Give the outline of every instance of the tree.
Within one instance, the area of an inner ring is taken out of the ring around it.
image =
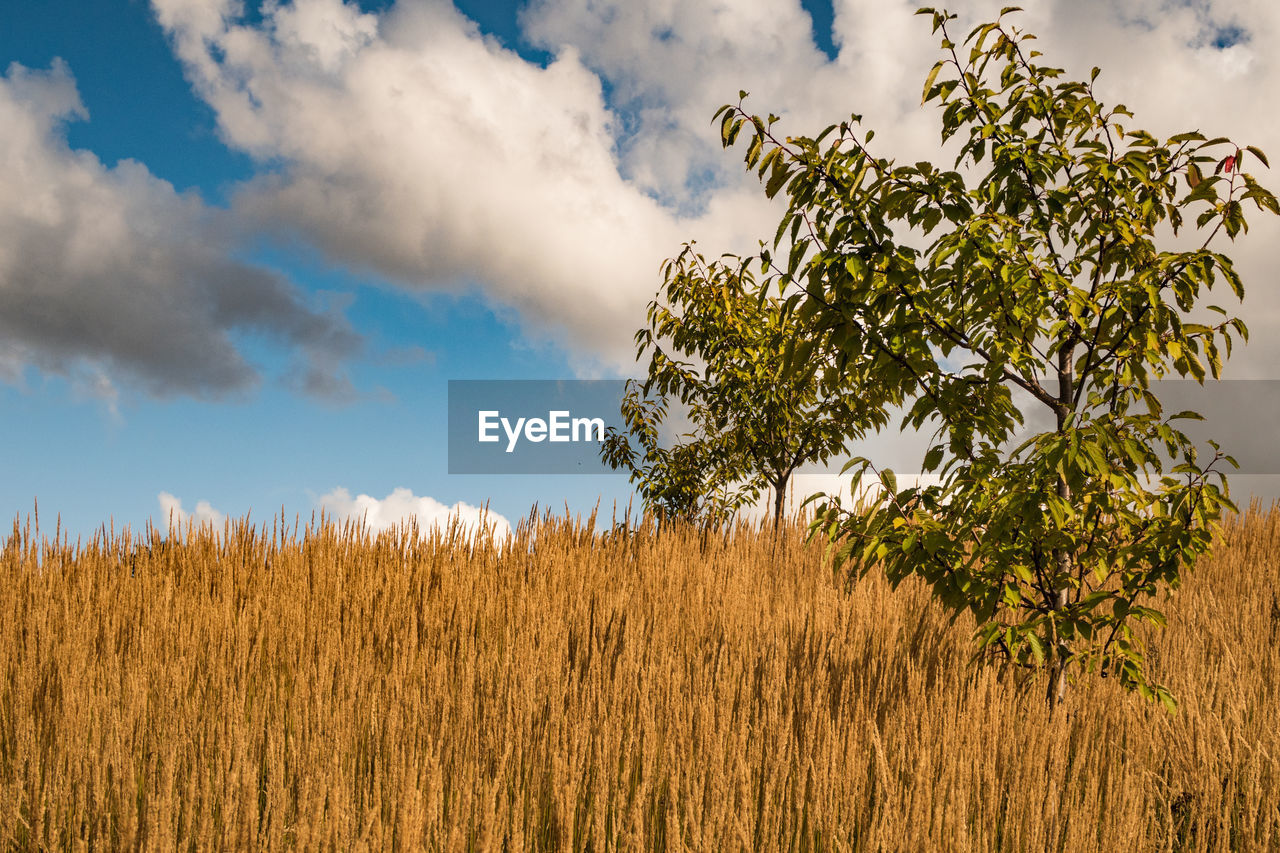
[[[742,469],[738,460],[711,451],[707,444],[691,441],[665,446],[660,431],[668,413],[669,400],[650,397],[642,382],[629,379],[621,410],[626,427],[624,432],[609,427],[601,451],[602,458],[614,469],[627,469],[630,473],[630,480],[638,489],[646,509],[656,513],[660,520],[675,519],[691,522],[717,522],[732,516],[747,498],[729,485],[742,480]]]
[[[1150,381],[1165,375],[1218,378],[1235,334],[1247,341],[1246,325],[1217,305],[1201,306],[1202,293],[1223,282],[1241,299],[1244,288],[1230,258],[1209,247],[1221,234],[1232,240],[1247,230],[1244,203],[1279,214],[1276,198],[1242,169],[1246,163],[1268,163],[1262,151],[1192,131],[1161,140],[1133,126],[1124,106],[1105,107],[1094,95],[1095,67],[1087,81],[1071,81],[1027,46],[1032,37],[1008,23],[1011,7],[956,45],[947,29],[956,16],[928,8],[943,54],[926,77],[923,99],[942,108],[942,141],[959,155],[949,170],[924,162],[904,166],[874,154],[858,115],[813,137],[778,138],[774,124],[731,104],[717,112],[726,148],[747,129],[746,164],[789,203],[774,244],[787,259],[777,270],[777,288],[816,348],[840,354],[848,369],[841,380],[882,412],[898,404],[907,412],[902,425],[938,425],[922,469],[938,473],[939,484],[899,488],[895,477],[864,458],[850,462],[857,482],[871,474],[881,486],[876,497],[851,508],[824,502],[815,529],[832,536],[838,566],[853,579],[881,566],[892,583],[921,576],[946,607],[975,615],[979,655],[1047,674],[1050,707],[1063,700],[1069,670],[1097,670],[1174,709],[1173,697],[1146,672],[1139,623],[1165,624],[1151,598],[1176,589],[1183,574],[1208,550],[1222,510],[1232,508],[1222,467],[1235,462],[1218,450],[1203,460],[1176,422],[1192,413],[1164,414]],[[1054,428],[1023,435],[1024,415],[1036,406],[1052,415]],[[809,371],[802,357],[787,364],[786,375]]]
[[[877,411],[868,418],[851,406],[848,393],[838,385],[843,356],[827,358],[810,346],[802,367],[786,370],[800,328],[791,309],[762,288],[751,268],[759,259],[727,255],[710,263],[688,243],[678,256],[662,265],[666,303],[656,300],[649,305],[648,326],[637,332],[638,360],[648,356],[647,379],[630,384],[622,406],[626,431],[611,430],[602,449],[603,458],[615,468],[628,468],[646,503],[669,515],[687,518],[723,518],[755,500],[765,488],[772,491],[775,530],[783,517],[787,485],[796,469],[805,464],[826,461],[841,451],[849,438],[871,426],[888,423]],[[687,410],[691,429],[670,447],[663,446],[659,433],[673,401]]]

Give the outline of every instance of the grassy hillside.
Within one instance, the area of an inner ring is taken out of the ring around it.
[[[78,547],[41,545],[34,531],[15,531],[0,556],[0,839],[3,849],[209,849],[652,850],[1280,850],[1280,514],[1255,511],[1228,527],[1222,544],[1178,592],[1153,652],[1156,674],[1181,701],[1176,718],[1098,678],[1072,689],[1067,713],[1048,718],[1042,684],[1020,691],[1010,676],[968,667],[970,623],[948,624],[920,586],[892,591],[876,577],[843,591],[798,528],[775,546],[768,534],[742,529],[726,540],[679,532],[606,538],[560,519],[525,525],[506,549],[329,525],[191,534],[184,544],[146,548],[122,537]]]

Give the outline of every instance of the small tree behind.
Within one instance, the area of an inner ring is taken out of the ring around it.
[[[1167,375],[1217,378],[1234,336],[1247,337],[1244,323],[1213,304],[1200,310],[1215,321],[1192,321],[1202,293],[1221,281],[1242,298],[1243,287],[1230,258],[1209,247],[1220,234],[1233,240],[1246,230],[1244,202],[1278,213],[1277,200],[1242,169],[1246,162],[1267,164],[1262,152],[1192,131],[1162,141],[1132,126],[1128,110],[1099,103],[1092,82],[1065,80],[1062,70],[1040,64],[1027,36],[1004,21],[1011,7],[956,46],[947,29],[954,16],[927,8],[944,54],[925,79],[924,100],[941,103],[943,140],[959,141],[956,167],[942,170],[927,161],[903,166],[873,154],[857,116],[812,138],[778,139],[773,124],[730,104],[718,113],[726,147],[748,129],[747,164],[790,204],[777,232],[789,260],[780,282],[815,348],[844,356],[848,381],[868,405],[906,404],[905,424],[937,423],[939,442],[928,451],[923,469],[940,472],[941,484],[900,489],[892,473],[855,459],[856,479],[874,473],[883,487],[879,499],[850,510],[833,500],[823,507],[819,526],[839,543],[837,558],[855,577],[881,566],[893,583],[921,576],[946,606],[976,616],[980,649],[1017,666],[1047,671],[1050,705],[1062,701],[1069,667],[1096,669],[1173,708],[1172,696],[1149,679],[1136,624],[1165,622],[1151,598],[1177,588],[1183,572],[1208,550],[1221,511],[1230,507],[1220,452],[1203,461],[1175,421],[1195,413],[1164,414],[1149,381]],[[1055,426],[1012,445],[1027,405],[1047,409]],[[1206,236],[1191,250],[1169,248],[1188,220]],[[809,366],[796,359],[787,370],[805,376]],[[1175,462],[1170,468],[1156,453],[1161,446]]]
[[[888,419],[874,411],[869,419],[850,405],[848,393],[839,383],[842,356],[828,358],[810,348],[802,368],[785,370],[801,330],[789,306],[769,293],[769,257],[745,259],[728,255],[711,263],[687,244],[680,254],[663,265],[665,303],[655,299],[648,310],[649,325],[637,333],[638,359],[648,357],[647,378],[632,385],[622,407],[627,431],[610,431],[601,454],[615,468],[627,468],[647,504],[669,514],[691,519],[725,517],[757,499],[766,488],[773,494],[773,521],[776,529],[784,514],[786,490],[794,472],[804,464],[827,461],[843,449],[848,439]],[[692,429],[667,448],[660,440],[660,428],[674,402],[685,409]],[[751,265],[758,265],[767,278],[757,281]]]

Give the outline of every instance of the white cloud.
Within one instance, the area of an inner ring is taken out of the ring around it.
[[[509,521],[499,514],[461,502],[448,506],[428,496],[417,496],[408,488],[397,488],[382,500],[363,493],[353,498],[347,488],[337,488],[317,499],[318,506],[337,519],[363,520],[374,532],[390,529],[415,521],[422,535],[429,535],[433,529],[446,530],[455,523],[469,537],[479,530],[489,530],[497,542],[505,541],[512,531]]]
[[[185,511],[179,498],[163,490],[157,497],[160,509],[159,525],[161,529],[184,529],[189,521],[197,527],[209,525],[216,531],[224,526],[225,516],[205,500],[199,500],[193,513]]]
[[[921,108],[919,98],[924,75],[938,57],[937,38],[929,33],[929,19],[914,15],[918,3],[880,0],[835,0],[833,36],[840,54],[830,63],[813,48],[798,0],[686,3],[663,0],[535,0],[524,14],[527,31],[543,47],[578,46],[587,65],[607,79],[622,102],[638,111],[637,128],[624,142],[625,163],[640,179],[671,188],[710,162],[740,168],[739,156],[721,151],[707,120],[714,108],[747,88],[751,110],[782,115],[781,132],[812,134],[856,111],[877,134],[872,150],[903,162],[926,159],[949,164],[950,158],[939,153],[939,114],[933,106]],[[1045,0],[1010,20],[1037,35],[1046,61],[1081,79],[1096,65],[1104,69],[1096,89],[1107,103],[1125,102],[1136,114],[1135,124],[1166,135],[1194,128],[1280,152],[1280,114],[1257,107],[1270,101],[1280,82],[1280,5],[1259,0],[1208,0],[1194,3]],[[1256,327],[1251,346],[1236,354],[1234,375],[1272,375],[1280,356],[1280,291],[1270,287],[1280,226],[1273,217],[1253,212],[1254,230],[1235,247],[1222,240],[1217,246],[1237,259],[1249,291],[1247,316]],[[975,23],[995,18],[1004,0],[961,0],[946,5],[962,17],[951,25],[953,37],[963,37]],[[1276,188],[1280,182],[1254,164],[1259,176]]]
[[[306,307],[301,292],[268,271],[229,259],[235,245],[218,213],[149,173],[144,165],[127,159],[108,169],[92,153],[70,149],[64,135],[66,121],[87,118],[68,67],[56,60],[49,71],[32,71],[14,64],[0,80],[0,248],[0,377],[17,383],[28,366],[69,377],[74,386],[114,406],[119,379],[158,395],[212,396],[249,389],[259,380],[258,370],[246,360],[231,336],[239,332],[260,333],[296,356],[301,371],[334,364],[355,352],[360,341],[339,315]]]
[[[690,222],[649,196],[650,184],[626,180],[618,167],[618,118],[605,106],[600,79],[581,64],[577,48],[566,46],[545,70],[480,35],[474,24],[445,2],[402,2],[378,18],[332,0],[301,0],[289,6],[268,7],[259,27],[235,22],[229,3],[152,0],[160,22],[171,34],[196,90],[214,108],[225,142],[279,168],[242,186],[234,208],[256,226],[301,235],[337,262],[377,271],[412,288],[456,289],[480,284],[493,304],[517,311],[531,337],[562,341],[579,354],[627,365],[634,359],[630,338],[659,282],[657,266],[691,236],[714,235],[717,252],[745,215],[765,207],[757,192],[717,197],[714,216]],[[737,248],[751,249],[759,228],[738,228]]]
[[[243,23],[233,0],[152,0],[195,87],[215,110],[224,139],[273,168],[241,189],[235,208],[251,222],[300,235],[339,262],[378,271],[412,288],[453,289],[477,283],[494,304],[518,311],[531,337],[556,340],[587,358],[620,365],[631,361],[630,337],[659,283],[657,264],[693,237],[707,253],[751,250],[757,238],[771,236],[779,208],[766,202],[734,152],[723,152],[709,120],[714,109],[747,88],[753,110],[783,115],[783,133],[813,133],[857,110],[877,133],[876,150],[904,161],[938,156],[938,111],[918,106],[921,81],[937,55],[937,40],[911,1],[835,0],[833,36],[840,55],[832,62],[813,45],[811,20],[798,1],[534,0],[519,17],[527,38],[558,56],[545,70],[503,48],[443,0],[401,0],[379,17],[335,0],[267,4],[261,24]],[[1105,68],[1099,92],[1134,107],[1140,123],[1166,133],[1197,126],[1276,148],[1277,119],[1257,108],[1275,88],[1280,9],[1260,0],[1215,0],[1193,3],[1050,0],[1031,5],[1018,24],[1041,35],[1048,60],[1082,77],[1093,64]],[[1244,242],[1238,253],[1249,280],[1264,282],[1277,229],[1260,222],[1265,237]],[[955,35],[999,12],[996,1],[960,0]],[[1279,299],[1255,288],[1253,317],[1275,325]],[[1245,359],[1268,364],[1280,344],[1265,344]],[[603,100],[607,85],[616,113]]]
[[[842,83],[842,73],[813,44],[810,19],[797,0],[761,2],[722,0],[695,3],[618,0],[534,0],[521,15],[527,37],[548,50],[579,50],[585,63],[613,85],[614,100],[634,121],[622,138],[623,170],[641,187],[684,205],[697,201],[710,173],[718,184],[741,185],[740,158],[722,153],[711,116],[720,105],[737,99],[738,90],[749,90],[752,104],[810,124],[831,115],[816,115],[815,106],[829,104],[831,91]]]

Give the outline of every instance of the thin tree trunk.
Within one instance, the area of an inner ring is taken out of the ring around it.
[[[1066,640],[1060,637],[1055,626],[1053,633],[1055,640],[1050,680],[1046,698],[1051,710],[1064,701],[1067,687],[1066,670],[1070,650]],[[1070,406],[1073,394],[1073,374],[1072,349],[1064,348],[1058,352],[1058,398],[1060,406],[1056,414],[1057,430],[1060,434],[1065,432],[1068,407]],[[1071,556],[1065,549],[1057,549],[1055,554],[1059,585],[1054,591],[1054,605],[1055,616],[1063,612],[1067,606],[1070,587],[1068,581],[1071,570]],[[1057,496],[1065,501],[1070,501],[1071,490],[1064,476],[1058,475]]]
[[[785,474],[773,484],[775,493],[773,519],[773,529],[775,536],[779,530],[784,511],[786,489],[790,474]]]
[[[1057,644],[1055,656],[1050,669],[1050,679],[1046,696],[1046,700],[1050,707],[1051,713],[1059,705],[1065,701],[1067,685],[1066,676],[1066,655],[1067,649],[1065,641],[1060,639]]]

